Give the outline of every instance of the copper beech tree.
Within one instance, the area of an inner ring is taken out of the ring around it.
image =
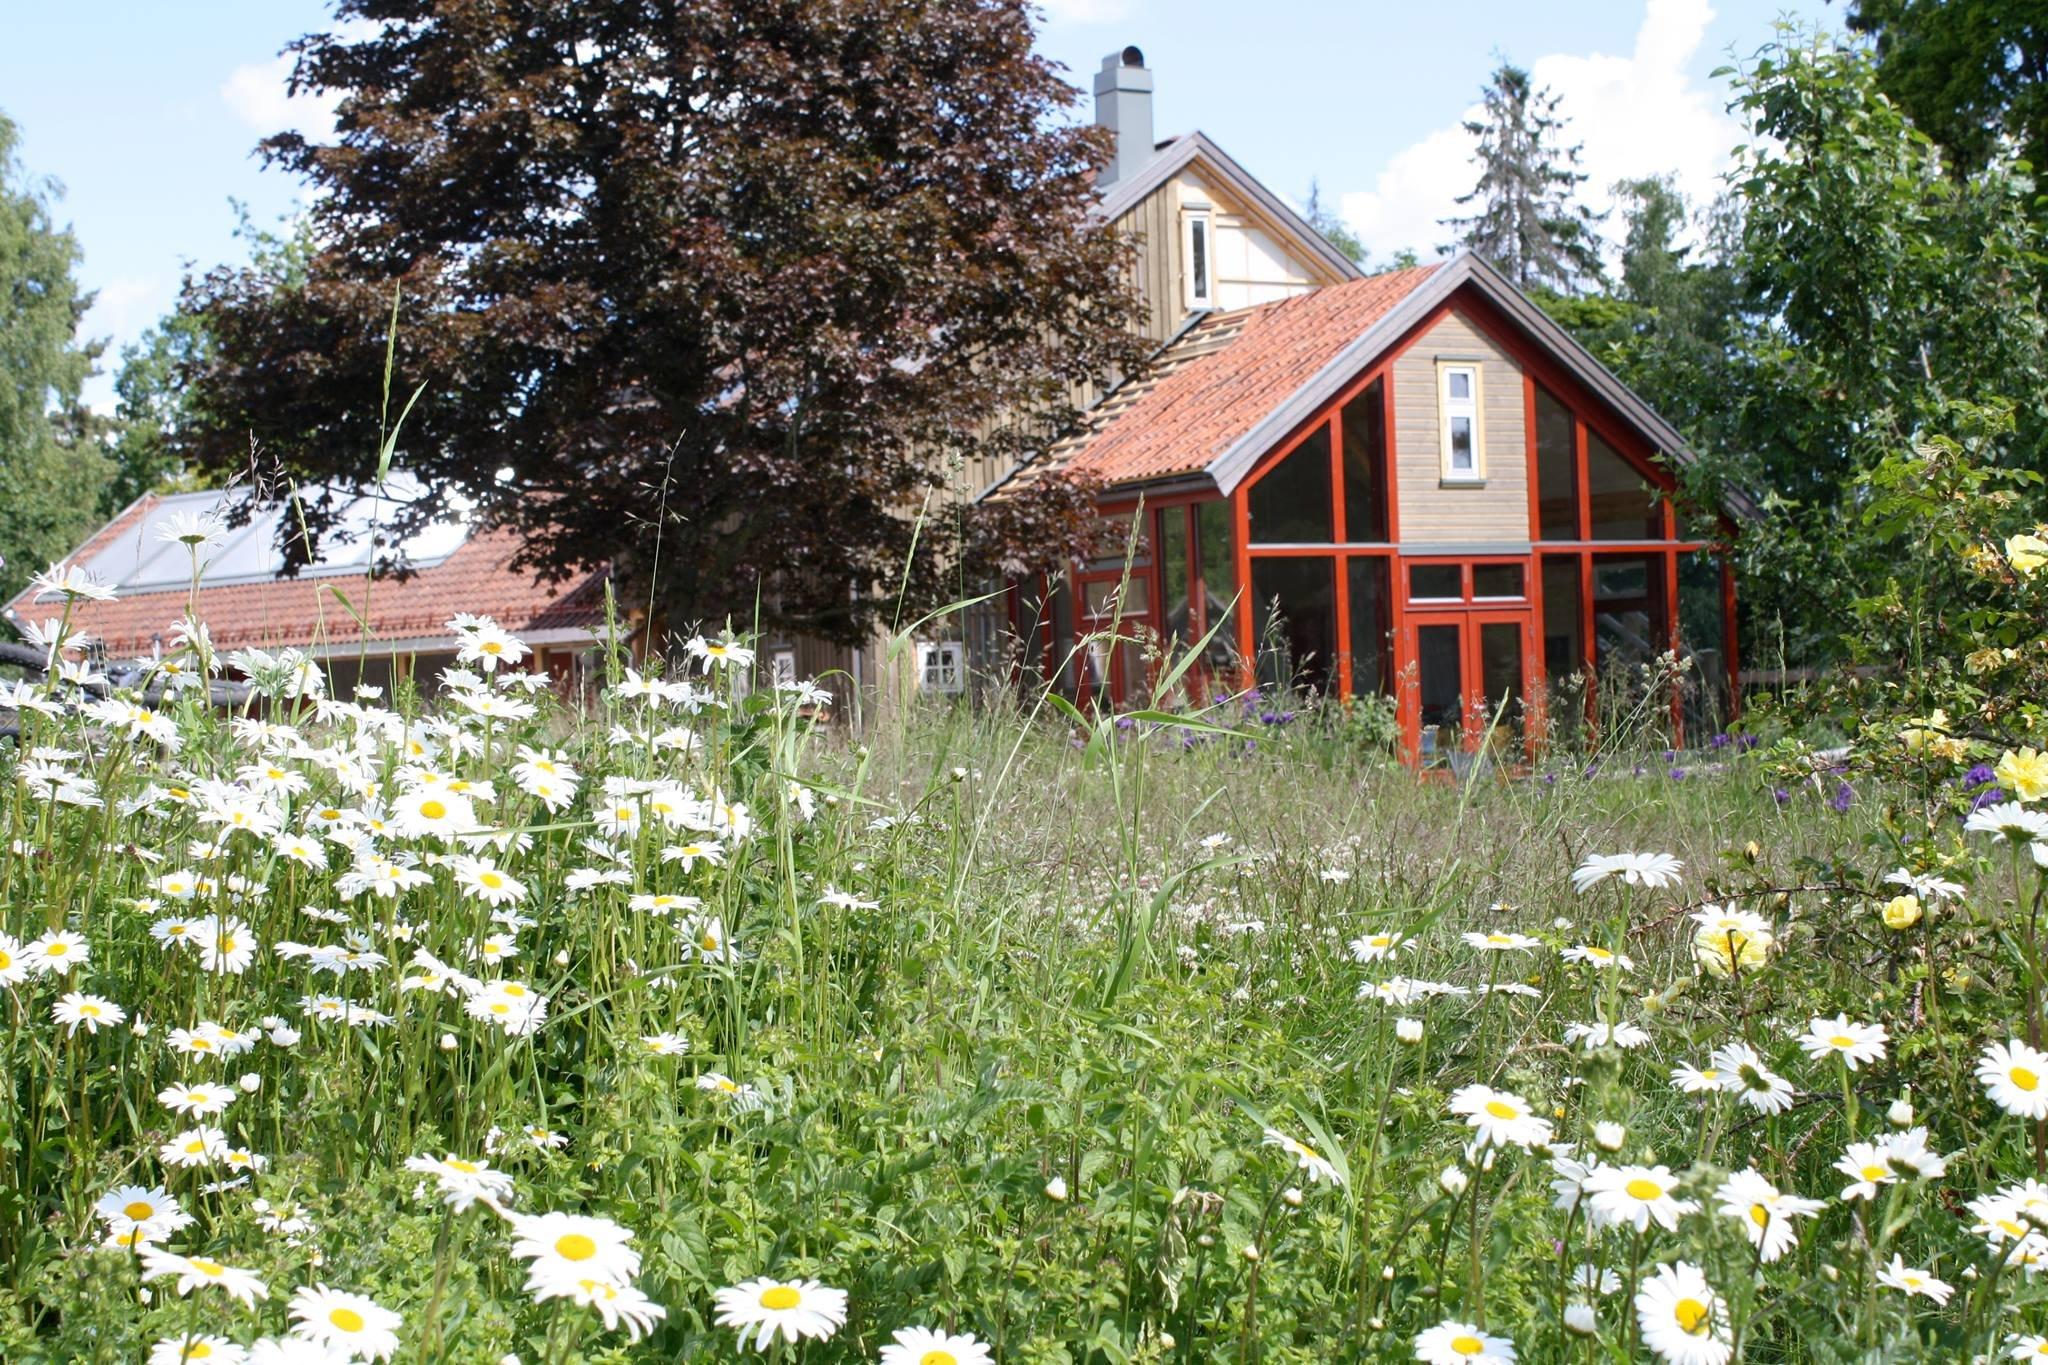
[[[334,530],[342,489],[374,475],[394,293],[397,303],[391,413],[418,387],[397,459],[428,490],[404,515],[420,522],[458,503],[527,536],[524,564],[543,574],[606,561],[670,623],[734,617],[851,640],[893,607],[916,535],[915,588],[1048,562],[1083,521],[1087,500],[1056,486],[999,514],[914,515],[961,458],[1035,450],[1074,419],[1073,387],[1139,363],[1123,249],[1091,219],[1091,171],[1105,150],[1098,132],[1061,117],[1076,94],[1033,49],[1032,9],[1024,0],[339,0],[333,30],[297,41],[292,88],[339,99],[333,141],[279,133],[260,152],[311,182],[310,255],[294,272],[225,267],[188,282],[186,300],[214,340],[185,376],[195,399],[182,453],[218,467],[246,466],[252,444],[301,487],[313,536]]]

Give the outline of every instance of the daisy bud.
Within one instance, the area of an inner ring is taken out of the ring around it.
[[[1831,1264],[1823,1264],[1820,1269],[1830,1283],[1838,1282],[1840,1277],[1839,1269]]]
[[[1370,1329],[1376,1332],[1384,1330],[1385,1326],[1384,1318],[1374,1316],[1368,1320],[1368,1325]]]
[[[969,774],[967,768],[955,766],[950,771],[950,778],[955,783],[959,783],[965,781]]]
[[[1300,1188],[1290,1187],[1283,1191],[1282,1198],[1290,1207],[1298,1208],[1302,1205],[1304,1197]]]
[[[1391,1264],[1383,1267],[1381,1274],[1382,1281],[1391,1282],[1395,1279],[1395,1271]]]
[[[131,1025],[131,1033],[138,1038],[147,1037],[149,1032],[149,1026],[146,1021],[138,1019]]]
[[[300,1039],[301,1035],[299,1031],[288,1026],[281,1024],[267,1031],[267,1036],[272,1045],[288,1048],[295,1045]]]
[[[1242,1255],[1248,1262],[1258,1262],[1261,1258],[1261,1254],[1257,1244],[1247,1243],[1242,1249]]]
[[[1420,1019],[1403,1017],[1396,1020],[1395,1031],[1397,1040],[1404,1045],[1417,1045],[1424,1039],[1424,1025]]]
[[[1626,1135],[1625,1127],[1619,1123],[1603,1121],[1595,1124],[1593,1131],[1595,1143],[1604,1151],[1611,1153],[1619,1151],[1623,1145]]]
[[[1445,1167],[1438,1177],[1438,1181],[1441,1187],[1455,1198],[1461,1195],[1469,1185],[1469,1177],[1460,1167],[1453,1165]]]
[[[1213,1247],[1214,1243],[1214,1238],[1212,1234],[1204,1233],[1198,1236],[1196,1240],[1199,1247],[1206,1248]]]
[[[1597,1335],[1597,1317],[1593,1308],[1586,1303],[1574,1303],[1565,1308],[1564,1323],[1569,1333],[1582,1338],[1591,1338]]]
[[[1913,1125],[1915,1116],[1914,1109],[1909,1100],[1902,1096],[1891,1103],[1887,1110],[1887,1121],[1896,1128],[1905,1129]]]
[[[1177,1347],[1177,1339],[1169,1332],[1161,1331],[1158,1335],[1158,1339],[1162,1347],[1169,1351]]]
[[[559,967],[567,967],[570,962],[570,955],[567,950],[560,950],[554,955],[553,960],[554,964]]]
[[[1047,1198],[1057,1203],[1066,1202],[1069,1196],[1069,1187],[1064,1179],[1056,1176],[1046,1183],[1044,1193]]]
[[[439,1040],[439,1045],[442,1051],[454,1051],[458,1045],[456,1037],[453,1033],[443,1033]]]
[[[262,1084],[262,1078],[259,1073],[249,1072],[241,1076],[238,1081],[238,1086],[244,1093],[253,1094],[258,1092]]]
[[[1753,864],[1760,860],[1763,851],[1758,841],[1750,840],[1744,847],[1744,856],[1747,861]]]

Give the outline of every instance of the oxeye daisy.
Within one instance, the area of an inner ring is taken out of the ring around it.
[[[193,1333],[182,1336],[161,1339],[152,1346],[147,1358],[147,1365],[242,1365],[248,1358],[245,1348],[224,1337],[208,1334]]]
[[[706,1072],[697,1076],[695,1084],[698,1089],[721,1097],[729,1102],[737,1112],[750,1112],[763,1108],[764,1100],[757,1088],[750,1084],[740,1083],[720,1072]]]
[[[1880,1284],[1910,1295],[1920,1295],[1933,1301],[1938,1307],[1945,1306],[1953,1292],[1953,1286],[1932,1276],[1929,1272],[1905,1266],[1902,1256],[1895,1253],[1888,1266],[1878,1269],[1877,1279]]]
[[[387,1360],[398,1350],[397,1328],[402,1324],[401,1315],[379,1305],[366,1296],[328,1288],[323,1284],[296,1288],[291,1299],[290,1312],[296,1334],[355,1359]]]
[[[159,1159],[167,1166],[187,1168],[209,1165],[224,1155],[228,1147],[225,1135],[220,1129],[202,1125],[178,1134],[158,1147]]]
[[[1419,1334],[1414,1341],[1414,1359],[1427,1365],[1504,1365],[1517,1359],[1515,1348],[1509,1340],[1491,1335],[1469,1323],[1447,1320]]]
[[[590,1276],[572,1277],[570,1272],[553,1266],[544,1272],[537,1268],[528,1288],[538,1303],[553,1298],[565,1298],[597,1312],[608,1331],[624,1326],[630,1341],[637,1341],[666,1315],[666,1309],[649,1298],[636,1287]]]
[[[1622,853],[1609,855],[1589,855],[1572,874],[1573,889],[1582,894],[1606,880],[1618,879],[1629,885],[1639,885],[1654,889],[1676,886],[1684,864],[1671,855],[1658,853]]]
[[[1596,969],[1616,967],[1624,971],[1634,971],[1634,963],[1629,957],[1600,946],[1589,944],[1579,944],[1562,950],[1560,956],[1566,961],[1589,966]]]
[[[1551,1122],[1535,1115],[1533,1107],[1519,1095],[1478,1084],[1463,1086],[1451,1095],[1448,1108],[1455,1115],[1463,1116],[1475,1133],[1475,1141],[1481,1146],[1529,1148],[1549,1144],[1553,1134]]]
[[[0,931],[0,986],[11,986],[23,981],[30,975],[32,968],[25,955],[23,946],[18,939]]]
[[[1390,931],[1383,931],[1354,938],[1347,946],[1355,962],[1367,964],[1396,956],[1410,945],[1411,940],[1405,935]]]
[[[2048,1119],[2048,1055],[2014,1038],[2005,1044],[1987,1044],[1976,1068],[1977,1077],[1994,1103],[2010,1115],[2035,1120]]]
[[[466,1211],[479,1201],[495,1208],[512,1197],[514,1187],[511,1175],[493,1169],[488,1163],[459,1157],[451,1153],[439,1158],[423,1155],[409,1157],[405,1163],[406,1169],[433,1177],[444,1202],[456,1212]]]
[[[776,1337],[790,1344],[805,1338],[822,1340],[830,1338],[847,1319],[847,1294],[814,1280],[786,1281],[763,1277],[715,1291],[717,1325],[738,1328],[738,1344],[745,1348],[751,1332],[756,1349],[764,1349]]]
[[[684,1055],[689,1049],[688,1040],[681,1035],[671,1032],[665,1032],[656,1034],[643,1036],[640,1041],[648,1053],[655,1056],[668,1057]]]
[[[527,893],[526,886],[493,863],[463,856],[455,862],[456,884],[466,894],[494,907],[522,902]]]
[[[1679,1179],[1665,1166],[1620,1165],[1593,1170],[1585,1182],[1589,1219],[1598,1226],[1627,1225],[1641,1233],[1654,1221],[1668,1231],[1676,1229],[1679,1218],[1698,1209],[1697,1203],[1675,1197]]]
[[[118,1187],[101,1196],[94,1206],[94,1213],[114,1232],[119,1233],[134,1229],[144,1229],[150,1237],[163,1236],[189,1225],[194,1220],[163,1187],[146,1188],[132,1185]]]
[[[1479,932],[1465,932],[1462,937],[1465,943],[1476,950],[1484,952],[1507,951],[1525,951],[1540,946],[1540,941],[1527,935],[1503,931]]]
[[[1878,1186],[1893,1182],[1898,1177],[1881,1149],[1875,1142],[1852,1142],[1834,1165],[1834,1169],[1850,1177],[1851,1182],[1839,1196],[1845,1202],[1875,1199]]]
[[[1816,1059],[1838,1055],[1851,1072],[1858,1069],[1865,1063],[1884,1060],[1888,1031],[1881,1025],[1853,1023],[1843,1013],[1831,1019],[1814,1017],[1799,1042],[1808,1055]]]
[[[210,1083],[189,1084],[174,1084],[161,1091],[157,1097],[160,1103],[174,1113],[194,1117],[212,1116],[223,1112],[235,1097],[235,1092],[227,1086]]]
[[[1716,1191],[1720,1213],[1740,1221],[1751,1245],[1757,1247],[1762,1263],[1774,1263],[1798,1243],[1793,1219],[1814,1215],[1824,1207],[1821,1202],[1783,1193],[1754,1170],[1745,1169],[1728,1177]]]
[[[631,1231],[608,1219],[561,1213],[534,1215],[508,1214],[515,1236],[512,1255],[530,1261],[534,1277],[562,1273],[606,1279],[616,1283],[628,1283],[640,1268],[640,1255],[629,1246]]]
[[[1297,1169],[1307,1173],[1311,1182],[1327,1181],[1340,1187],[1344,1182],[1336,1167],[1313,1147],[1273,1128],[1265,1128],[1263,1134],[1262,1145],[1278,1147],[1296,1160]]]
[[[737,959],[737,947],[728,936],[722,918],[715,916],[693,915],[682,923],[678,932],[690,944],[701,961],[730,962]]]
[[[1737,1043],[1718,1048],[1710,1059],[1710,1067],[1721,1076],[1721,1088],[1737,1097],[1742,1104],[1764,1113],[1781,1112],[1791,1107],[1795,1094],[1790,1082],[1770,1071],[1764,1064],[1759,1054],[1746,1043]]]
[[[250,1271],[239,1269],[205,1257],[186,1256],[165,1252],[152,1247],[144,1247],[139,1250],[145,1281],[167,1276],[177,1276],[176,1292],[183,1297],[196,1288],[217,1287],[246,1306],[252,1306],[255,1300],[268,1297],[267,1285]]]
[[[67,1033],[75,1034],[82,1025],[90,1033],[97,1033],[101,1028],[121,1024],[128,1016],[123,1008],[102,997],[70,991],[52,1005],[51,1011],[54,1022],[67,1027]]]
[[[879,1356],[879,1365],[994,1365],[990,1347],[970,1335],[947,1333],[921,1327],[908,1327],[895,1330],[891,1343],[882,1347]]]
[[[68,931],[48,931],[22,947],[21,956],[30,971],[36,974],[65,974],[84,964],[90,956],[90,946],[82,935]]]
[[[1636,1292],[1634,1304],[1644,1344],[1668,1365],[1724,1365],[1732,1353],[1720,1301],[1697,1266],[1684,1262],[1663,1265]]]

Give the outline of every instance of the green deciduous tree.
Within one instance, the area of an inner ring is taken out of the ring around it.
[[[199,409],[180,450],[216,467],[239,467],[252,438],[310,485],[347,485],[372,473],[393,291],[400,291],[394,406],[418,386],[400,460],[430,491],[410,511],[424,520],[459,499],[527,536],[526,563],[545,572],[611,561],[673,622],[731,615],[852,639],[886,609],[912,546],[914,512],[960,459],[1035,449],[1071,419],[1074,386],[1138,362],[1124,246],[1095,228],[1089,173],[1105,153],[1104,133],[1059,122],[1075,93],[1033,49],[1027,0],[861,0],[767,7],[733,0],[339,0],[336,30],[297,43],[294,86],[340,99],[336,141],[280,135],[263,144],[268,158],[313,182],[312,253],[297,284],[263,264],[213,273],[186,292],[212,343],[190,366]],[[920,562],[937,566],[978,540],[961,516],[929,520],[917,538]],[[314,497],[306,510],[315,535],[330,529],[340,501]],[[1043,540],[1009,549],[1038,563],[1059,549]]]
[[[1877,47],[1879,84],[1921,129],[1943,146],[1957,173],[1967,175],[2000,158],[2007,140],[2037,171],[2048,170],[2048,12],[2038,0],[1853,0],[1848,17],[1852,29],[1872,36]]]
[[[93,525],[108,466],[95,445],[95,421],[80,403],[80,387],[91,373],[99,347],[78,342],[77,330],[92,297],[80,289],[73,272],[81,254],[74,236],[53,224],[50,209],[57,187],[28,179],[16,155],[18,136],[15,124],[0,114],[0,557],[0,601],[18,591],[31,573],[68,553]]]
[[[1478,141],[1479,181],[1456,203],[1477,206],[1469,217],[1445,219],[1443,225],[1457,230],[1460,243],[1482,256],[1525,289],[1546,286],[1567,294],[1601,279],[1599,220],[1578,198],[1586,174],[1578,169],[1581,148],[1563,143],[1565,121],[1557,113],[1559,96],[1533,87],[1528,71],[1504,62],[1485,88],[1483,117],[1464,126]]]

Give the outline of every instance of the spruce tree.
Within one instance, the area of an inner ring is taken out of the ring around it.
[[[1470,217],[1442,219],[1443,225],[1458,231],[1460,244],[1481,255],[1524,289],[1547,288],[1570,294],[1601,279],[1599,217],[1578,200],[1578,188],[1588,177],[1578,168],[1583,144],[1564,144],[1565,120],[1557,114],[1559,97],[1546,89],[1536,89],[1527,70],[1503,62],[1485,88],[1483,116],[1463,125],[1478,141],[1479,178],[1473,189],[1456,201],[1460,206],[1476,205]]]

